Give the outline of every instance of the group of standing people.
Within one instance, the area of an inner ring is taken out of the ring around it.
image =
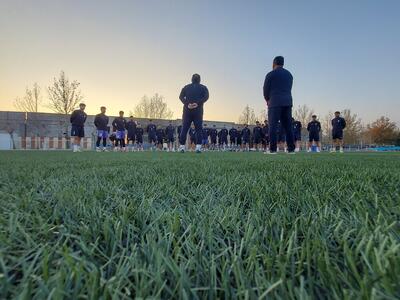
[[[293,75],[284,68],[284,59],[281,55],[273,59],[272,71],[266,75],[263,88],[264,98],[268,107],[268,119],[262,126],[257,122],[252,133],[246,124],[241,128],[223,128],[218,131],[215,127],[209,128],[203,124],[204,103],[209,99],[209,92],[207,87],[200,83],[201,79],[199,74],[194,74],[190,84],[184,86],[180,93],[179,98],[183,104],[183,110],[182,125],[177,128],[180,152],[185,152],[187,136],[189,135],[191,148],[199,153],[204,149],[225,149],[229,146],[231,150],[236,149],[249,150],[250,142],[258,150],[263,150],[270,155],[278,153],[278,144],[283,144],[287,153],[292,154],[300,150],[302,124],[292,118],[292,111],[293,101],[291,92],[293,83]],[[143,138],[144,130],[139,123],[134,120],[132,116],[126,121],[123,110],[119,112],[119,116],[112,121],[113,132],[109,137],[109,119],[106,115],[106,109],[103,105],[100,114],[96,115],[94,122],[97,130],[96,151],[106,151],[107,137],[112,141],[116,149],[126,150],[126,141],[136,145],[139,150],[143,150]],[[158,127],[150,121],[146,128],[151,148],[162,147],[166,141],[170,151],[174,151],[175,129],[171,122],[165,129]],[[80,151],[80,140],[84,135],[84,126],[87,116],[85,112],[85,104],[81,102],[80,107],[71,114],[71,136],[75,137],[73,148],[74,153]],[[343,130],[346,125],[345,120],[340,116],[340,112],[336,112],[335,117],[332,121],[332,133],[333,145],[331,152],[338,146],[343,153]],[[318,153],[321,147],[320,142],[321,125],[314,115],[307,127],[309,134],[308,152],[314,144]]]

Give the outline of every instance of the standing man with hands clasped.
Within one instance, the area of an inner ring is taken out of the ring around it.
[[[182,126],[182,130],[179,139],[180,144],[179,151],[183,153],[185,149],[186,140],[188,131],[193,121],[195,127],[196,137],[196,152],[201,153],[202,132],[203,116],[203,104],[208,100],[209,96],[209,92],[206,86],[200,84],[200,75],[195,73],[192,77],[192,83],[185,86],[182,90],[179,97],[184,106],[183,109]]]
[[[269,131],[270,145],[270,154],[276,154],[277,150],[277,127],[280,119],[282,126],[286,133],[286,140],[289,154],[294,154],[295,147],[294,142],[292,128],[292,108],[293,102],[291,93],[293,82],[293,76],[289,71],[283,68],[284,62],[284,57],[278,56],[273,59],[273,70],[267,74],[265,80],[263,88],[264,99],[266,100],[268,108]]]

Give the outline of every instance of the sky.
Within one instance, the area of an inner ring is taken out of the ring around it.
[[[70,79],[79,81],[88,113],[95,114],[101,105],[107,106],[109,115],[116,115],[119,110],[131,111],[144,95],[150,96],[156,93],[162,94],[177,119],[182,116],[182,106],[178,98],[181,88],[189,82],[193,73],[199,73],[210,92],[210,98],[205,107],[205,120],[237,121],[246,104],[255,109],[257,117],[265,106],[262,89],[265,74],[271,70],[272,60],[277,55],[285,56],[285,66],[294,76],[293,97],[295,107],[305,104],[322,116],[330,111],[350,109],[366,122],[370,122],[384,114],[400,125],[400,1],[381,0],[287,1],[186,0],[178,1],[158,0],[135,1],[69,0],[0,0],[0,110],[14,110],[13,100],[24,95],[25,88],[36,82],[42,87],[43,102],[48,102],[46,89],[62,69]],[[42,107],[41,111],[49,111],[48,107]]]

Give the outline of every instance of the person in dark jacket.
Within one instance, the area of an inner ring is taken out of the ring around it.
[[[241,150],[242,144],[242,131],[240,126],[238,126],[236,134],[236,141],[237,147],[237,151]]]
[[[73,152],[81,152],[80,144],[81,142],[81,138],[85,136],[84,129],[84,124],[87,118],[87,114],[84,111],[86,106],[83,102],[79,104],[79,109],[74,110],[70,117],[71,127],[71,136],[74,137],[73,146]]]
[[[259,151],[261,149],[262,145],[262,139],[263,135],[262,128],[259,121],[256,121],[256,125],[253,129],[254,147],[255,145],[256,151]]]
[[[336,152],[336,151],[339,146],[340,150],[340,153],[343,153],[343,131],[346,126],[346,122],[344,118],[340,116],[340,112],[336,110],[335,114],[335,118],[331,120],[332,128],[332,137],[333,143],[332,147],[331,152]]]
[[[266,100],[268,107],[269,133],[270,143],[270,153],[275,154],[277,150],[277,131],[278,121],[280,120],[283,128],[286,133],[286,140],[289,153],[294,153],[295,146],[291,126],[293,101],[291,92],[293,83],[293,76],[289,71],[283,68],[284,64],[284,59],[281,55],[274,58],[273,65],[273,70],[266,75],[263,88],[264,99]]]
[[[124,113],[123,111],[119,111],[119,117],[117,117],[113,120],[112,125],[116,132],[116,148],[113,149],[118,152],[118,144],[120,148],[120,151],[126,151],[125,138],[126,121],[124,118]]]
[[[169,125],[166,127],[165,132],[166,137],[168,145],[168,151],[174,151],[175,132],[175,128],[172,124],[172,122],[169,122]]]
[[[154,120],[150,119],[146,129],[146,131],[148,135],[148,141],[152,150],[154,150],[157,143],[157,134],[156,136],[157,127],[154,123],[153,125],[153,121]]]
[[[230,147],[231,150],[235,150],[237,146],[237,129],[234,127],[232,127],[229,131]]]
[[[163,128],[162,127],[158,127],[156,131],[157,143],[157,147],[160,151],[161,150],[163,149],[163,145],[165,136],[165,132]]]
[[[316,152],[320,152],[320,146],[321,148],[320,141],[320,137],[321,125],[319,121],[318,122],[317,117],[316,115],[312,115],[312,121],[308,123],[307,128],[307,129],[309,133],[308,152],[311,152],[311,147],[312,145],[316,145]]]
[[[126,124],[127,134],[127,146],[129,150],[129,147],[132,152],[134,149],[135,142],[136,136],[136,129],[137,125],[135,120],[134,119],[132,115],[131,117],[130,115],[129,120]],[[130,146],[130,141],[132,144],[131,148]]]
[[[140,123],[138,122],[136,126],[135,134],[136,140],[136,144],[138,152],[139,151],[143,151],[143,136],[144,132],[143,128],[142,128]]]
[[[295,147],[295,152],[299,152],[300,151],[301,141],[301,135],[302,125],[300,121],[296,121],[293,117],[292,119],[292,127],[294,138],[296,149]]]
[[[216,148],[217,142],[217,138],[218,132],[216,128],[216,125],[213,125],[212,129],[211,127],[209,131],[210,139],[210,144],[211,144],[210,146],[211,150],[215,150]]]
[[[100,109],[101,113],[100,113],[96,115],[94,120],[94,124],[97,130],[97,134],[96,149],[97,152],[103,151],[107,151],[106,145],[107,146],[108,131],[108,127],[109,117],[105,115],[106,111],[106,107],[102,106]],[[100,147],[100,143],[102,139],[103,148],[101,150]]]
[[[250,138],[251,132],[249,128],[248,129],[248,124],[244,124],[244,127],[241,133],[242,136],[243,148],[245,151],[249,151]]]
[[[269,131],[268,120],[265,120],[262,129],[262,134],[263,132],[262,140],[263,146],[265,153],[268,153],[269,149]]]
[[[201,153],[202,132],[204,104],[209,98],[209,92],[206,86],[200,84],[201,79],[199,74],[194,74],[192,77],[192,83],[185,86],[181,91],[179,98],[183,104],[182,131],[179,138],[180,145],[179,150],[184,153],[185,147],[187,134],[192,122],[194,123],[196,132],[196,152]]]
[[[209,141],[209,127],[208,129],[207,124],[204,124],[203,129],[202,127],[202,132],[201,137],[202,137],[201,141],[202,147],[206,150],[208,149]],[[197,150],[197,142],[196,143],[196,152]],[[195,139],[197,140],[197,138]]]
[[[228,144],[228,129],[227,131],[225,124],[222,129],[218,132],[218,140],[219,148],[225,151]]]

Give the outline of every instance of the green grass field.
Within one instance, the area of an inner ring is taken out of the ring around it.
[[[399,299],[400,293],[400,154],[311,154],[266,156],[260,153],[204,153],[200,155],[189,153],[132,153],[0,152],[0,298],[73,299],[166,298],[285,299]]]

